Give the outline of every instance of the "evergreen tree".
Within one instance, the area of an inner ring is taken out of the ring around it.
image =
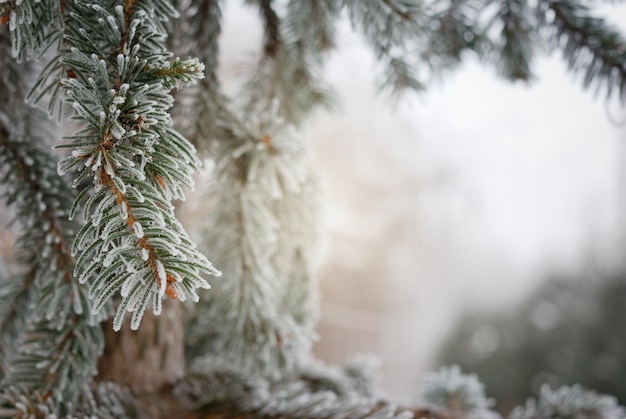
[[[495,65],[502,76],[515,82],[532,80],[532,59],[542,38],[562,52],[573,72],[582,74],[584,87],[594,84],[608,95],[626,99],[626,53],[623,37],[581,1],[470,0],[466,1],[370,0],[246,0],[247,5],[258,9],[264,30],[260,52],[236,98],[226,97],[216,75],[222,4],[216,0],[0,0],[0,153],[6,204],[15,210],[20,276],[0,278],[0,417],[271,417],[326,418],[493,417],[479,381],[453,368],[426,378],[424,401],[429,410],[402,409],[376,396],[368,364],[356,358],[341,368],[323,365],[310,356],[317,305],[314,277],[317,260],[318,185],[298,128],[316,106],[332,104],[332,93],[320,77],[329,52],[335,47],[335,24],[345,16],[369,44],[381,65],[380,88],[397,94],[424,89],[424,80],[453,69],[470,54]],[[198,248],[177,218],[173,202],[182,200],[202,162],[196,153],[215,163],[213,205]],[[568,418],[596,404],[613,418],[625,415],[610,399],[576,389],[542,394],[540,401],[516,412],[514,417],[548,417],[555,403]],[[61,128],[37,107],[45,106],[53,120],[73,120]],[[198,304],[180,305],[188,299]]]
[[[621,321],[626,312],[626,280],[624,270],[608,275],[596,272],[588,273],[581,277],[560,276],[549,279],[518,308],[504,313],[467,315],[439,352],[439,363],[457,362],[465,369],[472,370],[482,378],[488,391],[498,401],[499,409],[503,412],[524,401],[528,393],[539,391],[544,383],[554,386],[570,385],[575,383],[615,396],[623,405],[626,400],[626,384],[622,378],[626,372],[626,338]]]

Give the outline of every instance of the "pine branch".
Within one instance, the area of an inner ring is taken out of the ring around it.
[[[55,285],[59,279],[62,283],[68,276],[71,281],[72,264],[65,244],[66,240],[62,228],[67,226],[63,219],[62,212],[55,207],[60,202],[72,199],[62,187],[51,192],[46,186],[51,186],[47,176],[56,176],[48,163],[51,155],[23,141],[12,141],[0,127],[0,164],[4,167],[10,167],[2,181],[9,189],[6,196],[6,201],[18,206],[18,217],[25,229],[17,241],[21,254],[20,263],[27,268],[19,282],[14,279],[5,279],[1,289],[12,289],[4,296],[5,306],[5,314],[0,323],[0,358],[4,364],[9,364],[13,354],[17,353],[17,347],[26,328],[27,319],[31,318],[35,301],[43,302],[47,300],[46,295],[40,295],[48,290],[40,290],[39,287],[50,284],[48,277],[52,277]],[[60,308],[57,303],[50,306],[49,310],[53,312]],[[51,182],[59,186],[59,182],[53,177]],[[59,322],[66,320],[61,317]],[[6,375],[6,369],[2,375]]]
[[[426,410],[400,408],[386,401],[373,397],[363,397],[349,391],[345,393],[335,390],[350,384],[328,383],[328,388],[307,378],[295,377],[275,382],[252,376],[231,364],[221,362],[217,359],[206,358],[195,363],[194,368],[195,373],[178,382],[174,391],[176,397],[185,401],[190,408],[196,409],[196,418],[246,418],[281,419],[294,418],[323,419],[336,417],[349,418],[390,418],[420,418],[443,419],[444,417]],[[337,370],[333,381],[350,381],[344,374]]]
[[[19,218],[26,227],[18,243],[27,256],[22,261],[28,268],[17,303],[14,307],[13,316],[5,318],[2,324],[4,331],[25,333],[23,343],[20,335],[20,348],[10,365],[10,372],[5,381],[40,391],[48,396],[53,394],[56,400],[71,403],[77,396],[80,385],[91,380],[96,373],[96,361],[103,348],[103,339],[98,318],[92,318],[89,312],[91,305],[83,289],[77,287],[72,274],[74,263],[69,251],[69,236],[76,227],[66,219],[73,196],[70,189],[56,176],[53,157],[33,144],[0,138],[0,154],[4,168],[13,165],[7,178],[13,180],[8,197],[9,202],[14,202],[20,207]]]
[[[206,247],[217,249],[216,259],[227,273],[226,277],[216,285],[216,290],[201,304],[190,328],[190,354],[222,353],[252,372],[277,376],[289,373],[298,367],[311,345],[312,331],[298,326],[292,313],[283,312],[283,299],[290,280],[291,268],[278,269],[273,263],[274,256],[281,251],[291,252],[290,248],[279,248],[278,236],[282,220],[276,217],[273,207],[289,193],[298,193],[306,176],[306,167],[302,164],[305,155],[302,143],[291,129],[275,122],[273,128],[267,122],[261,124],[266,129],[255,128],[255,136],[221,141],[217,163],[216,202],[206,234]],[[217,315],[223,320],[219,323],[207,321]]]
[[[407,8],[403,8],[402,5],[398,4],[392,0],[381,0],[395,15],[399,16],[402,20],[410,21],[414,16],[411,10]]]
[[[460,64],[464,53],[470,51],[481,54],[487,41],[484,32],[479,23],[481,5],[461,0],[448,0],[437,3],[431,18],[435,23],[434,30],[429,33],[423,58],[429,61],[433,69],[438,72],[455,68]]]
[[[439,371],[426,374],[422,380],[421,403],[431,410],[440,414],[443,418],[494,419],[501,419],[499,414],[491,410],[495,402],[486,397],[484,386],[474,374],[468,375],[462,374],[460,368],[456,365],[449,367],[443,367]]]
[[[191,16],[183,15],[176,29],[175,35],[181,39],[193,39],[197,42],[186,42],[182,49],[181,55],[195,56],[205,64],[206,77],[200,80],[198,84],[178,93],[176,105],[173,109],[173,118],[175,122],[199,151],[210,155],[214,154],[219,140],[225,138],[231,137],[233,132],[241,131],[240,121],[231,111],[229,101],[222,91],[216,72],[219,62],[219,37],[221,33],[221,23],[222,15],[219,0],[191,0],[189,9],[198,11]]]
[[[0,392],[0,417],[9,418],[26,419],[32,417],[53,417],[59,414],[58,408],[55,404],[53,399],[44,397],[41,393],[34,391],[29,391],[23,388],[15,387],[5,387]]]
[[[304,155],[301,142],[281,120],[285,111],[289,120],[298,119],[294,112],[302,113],[306,108],[303,97],[312,95],[313,90],[306,80],[314,80],[310,73],[310,64],[294,54],[307,54],[307,59],[319,60],[323,51],[317,39],[303,39],[309,23],[302,28],[302,34],[293,27],[294,15],[302,11],[302,6],[293,4],[288,5],[284,41],[273,56],[265,55],[261,60],[259,72],[252,77],[244,91],[252,93],[245,100],[241,112],[246,118],[240,121],[224,104],[218,105],[222,135],[216,152],[217,180],[215,195],[217,204],[207,231],[207,248],[218,249],[217,261],[229,275],[216,285],[216,290],[197,309],[190,328],[190,355],[219,351],[254,373],[277,375],[287,374],[294,370],[308,351],[313,335],[312,326],[315,318],[314,293],[310,294],[311,266],[307,258],[314,241],[308,242],[309,248],[300,241],[312,238],[299,236],[302,220],[295,221],[296,227],[283,224],[296,218],[289,209],[300,215],[307,212],[309,202],[301,191],[307,176],[305,167],[301,167]],[[287,294],[298,286],[300,292],[299,305]],[[320,14],[332,19],[332,15],[323,4],[316,6]],[[224,320],[218,324],[207,320],[218,315]],[[327,43],[330,34],[320,32]],[[267,116],[267,106],[275,110]]]
[[[219,62],[219,37],[221,33],[222,13],[220,4],[222,0],[175,0],[174,4],[181,15],[176,19],[172,19],[167,22],[168,28],[168,42],[171,46],[172,51],[179,56],[190,56],[197,57],[205,66],[205,78],[201,82],[216,80],[216,72]],[[183,91],[194,90],[190,88]],[[192,38],[195,42],[189,42]]]
[[[336,27],[336,21],[341,10],[341,3],[333,0],[290,0],[287,6],[287,12],[284,21],[284,27],[283,36],[289,43],[304,42],[313,55],[323,58],[323,54],[328,52],[335,47]]]
[[[24,275],[21,281],[11,280],[8,278],[0,278],[0,305],[2,308],[2,320],[0,323],[0,382],[8,375],[11,361],[17,352],[26,325],[30,307],[31,307],[36,296],[36,292],[33,286],[34,278],[32,271]]]
[[[86,123],[85,128],[69,138],[71,142],[64,146],[74,148],[72,155],[59,164],[59,174],[75,168],[80,174],[79,181],[92,176],[93,181],[81,191],[75,205],[83,201],[83,215],[87,224],[77,234],[72,250],[78,257],[75,271],[81,283],[90,282],[89,296],[95,299],[93,312],[97,313],[120,288],[122,297],[114,321],[114,329],[119,331],[126,311],[133,312],[131,327],[137,329],[145,310],[151,301],[156,315],[161,312],[161,299],[165,294],[174,299],[184,300],[189,296],[197,302],[196,287],[209,288],[202,274],[219,275],[205,257],[198,252],[174,214],[172,199],[184,199],[183,186],[193,187],[192,173],[199,165],[193,146],[172,128],[168,109],[173,105],[169,89],[178,88],[202,77],[202,65],[194,60],[168,62],[164,44],[164,33],[160,21],[176,15],[167,2],[154,2],[127,1],[123,6],[114,2],[106,7],[93,3],[79,4],[71,11],[65,37],[71,49],[63,61],[75,75],[62,81],[77,113],[76,119]]]
[[[334,20],[340,12],[340,3],[326,0],[313,2],[307,1],[289,1],[284,18],[272,17],[276,13],[272,10],[261,14],[268,15],[267,20],[265,38],[276,40],[268,43],[271,54],[263,53],[252,74],[245,84],[240,95],[239,105],[243,121],[247,124],[249,115],[257,115],[270,109],[274,109],[275,114],[289,123],[299,125],[312,109],[319,105],[330,107],[334,104],[329,89],[321,80],[321,65],[333,42],[334,32]],[[267,6],[271,9],[271,2],[260,2],[259,7]],[[312,22],[310,13],[318,19]]]
[[[273,59],[267,59],[260,61],[258,68],[244,86],[241,97],[243,104],[240,112],[247,117],[257,115],[269,109],[276,109],[275,113],[283,120],[295,125],[300,125],[313,109],[319,106],[330,108],[334,105],[331,90],[321,80],[319,62],[317,57],[311,53],[303,42],[298,42],[283,46],[280,53]]]
[[[332,40],[333,22],[340,10],[336,2],[320,1],[313,7],[307,2],[290,2],[287,8],[286,23],[281,29],[281,45],[273,55],[262,55],[257,67],[243,87],[240,103],[242,118],[246,124],[250,115],[258,115],[270,109],[283,120],[292,124],[299,125],[310,112],[318,105],[330,107],[334,104],[329,88],[325,86],[321,80],[321,66],[328,51],[327,47]],[[305,14],[312,11],[323,20],[318,23],[323,30],[313,30],[311,23],[300,24],[311,17]]]
[[[318,180],[313,173],[308,172],[297,191],[291,191],[284,194],[282,198],[274,202],[273,209],[276,218],[280,223],[280,228],[277,233],[276,251],[273,257],[272,264],[279,277],[283,279],[283,293],[280,305],[281,312],[291,316],[304,334],[310,336],[315,334],[314,330],[319,314],[319,292],[315,277],[319,263],[320,233],[320,224],[319,220],[321,195]]]
[[[364,1],[346,0],[345,4],[351,22],[354,28],[363,33],[367,42],[373,47],[375,53],[378,58],[393,52],[393,48],[403,47],[408,40],[414,39],[416,35],[422,33],[427,11],[421,2],[410,0],[368,0]]]
[[[537,40],[534,29],[536,25],[530,10],[527,0],[496,0],[491,2],[497,6],[497,12],[489,26],[496,25],[500,26],[499,40],[493,43],[497,45],[497,62],[500,66],[500,73],[505,79],[513,81],[529,81],[534,77],[531,68],[534,53],[533,45]]]
[[[0,3],[0,26],[8,25],[11,33],[11,54],[20,62],[36,58],[49,47],[60,40],[60,33],[52,31],[52,27],[58,28],[62,25],[60,8],[62,3],[54,0],[7,0]]]
[[[420,91],[424,89],[424,85],[419,79],[417,57],[411,57],[415,42],[424,34],[424,30],[432,17],[428,16],[428,12],[421,2],[406,0],[347,0],[345,2],[350,20],[354,29],[362,33],[367,43],[372,47],[378,61],[383,63],[385,72],[379,85],[381,90],[389,90],[394,94],[400,94],[407,91]]]
[[[24,342],[23,351],[12,364],[8,383],[24,387],[30,390],[36,390],[41,392],[45,398],[53,398],[58,405],[73,405],[80,394],[80,387],[91,381],[97,373],[96,362],[104,347],[101,329],[98,322],[93,321],[89,313],[84,312],[80,315],[76,314],[70,315],[65,323],[60,328],[56,319],[51,320],[42,319],[31,326]],[[87,295],[81,294],[71,299],[75,308],[82,304],[89,308]],[[66,294],[61,296],[67,298]]]
[[[174,108],[178,110],[174,120],[181,121],[182,128],[194,145],[202,152],[214,157],[220,140],[231,137],[236,133],[244,131],[238,118],[233,114],[230,101],[223,93],[217,81],[212,82],[205,79],[199,85],[195,97],[191,98],[188,106],[184,105],[180,108]],[[182,116],[176,119],[177,114]]]
[[[20,250],[20,263],[25,266],[25,274],[19,281],[12,279],[17,285],[2,283],[2,289],[10,288],[12,300],[6,301],[7,309],[0,325],[0,358],[11,367],[2,373],[6,383],[21,384],[32,390],[38,390],[48,395],[55,389],[59,398],[70,402],[77,397],[77,387],[91,379],[95,373],[96,358],[102,352],[102,333],[95,319],[87,317],[90,305],[82,289],[77,288],[72,275],[74,263],[69,250],[69,238],[77,226],[66,219],[74,196],[73,192],[56,174],[54,156],[38,144],[43,131],[56,132],[43,113],[24,103],[25,89],[23,76],[31,71],[30,66],[19,66],[8,60],[8,37],[0,32],[0,59],[4,64],[6,78],[0,79],[0,90],[8,93],[0,98],[0,164],[6,173],[2,180],[7,189],[6,196],[7,203],[16,207],[17,218],[24,228],[17,243]]]
[[[590,12],[590,8],[578,1],[541,0],[539,6],[540,25],[549,30],[552,37],[553,47],[561,49],[571,71],[583,74],[583,87],[588,88],[595,82],[599,91],[604,86],[608,98],[614,94],[618,95],[621,101],[626,100],[626,69],[623,65],[626,61],[626,43],[622,34],[611,27],[601,18],[593,17]]]
[[[80,389],[80,393],[75,403],[70,403],[66,401],[62,401],[55,403],[53,399],[35,391],[30,391],[15,386],[3,389],[0,393],[0,417],[8,417],[16,419],[45,418],[54,418],[58,417],[69,418],[86,417],[109,418],[134,418],[139,417],[135,402],[129,392],[112,383],[98,383],[93,389],[84,384]]]
[[[264,30],[264,35],[265,39],[263,49],[264,54],[269,57],[275,57],[282,45],[280,29],[281,25],[280,19],[272,5],[273,0],[246,0],[246,4],[255,4],[259,9],[260,14],[263,20]]]
[[[542,385],[538,400],[529,399],[525,406],[519,406],[510,414],[509,419],[540,419],[556,417],[618,419],[626,418],[626,408],[619,405],[616,397],[599,394],[594,391],[585,390],[579,385],[561,387],[555,390],[550,389],[548,385]]]

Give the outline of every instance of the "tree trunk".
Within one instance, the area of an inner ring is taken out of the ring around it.
[[[161,316],[154,316],[150,310],[146,311],[139,330],[131,331],[127,321],[119,332],[113,331],[111,319],[104,324],[105,340],[105,350],[98,364],[98,381],[112,381],[128,387],[139,402],[142,416],[153,418],[164,417],[162,413],[167,410],[160,404],[166,400],[153,396],[168,390],[172,382],[182,377],[185,372],[184,347],[184,307],[180,302],[165,299]]]

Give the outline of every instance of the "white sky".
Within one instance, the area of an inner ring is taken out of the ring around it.
[[[347,40],[329,65],[329,79],[338,90],[343,101],[343,114],[328,117],[324,122],[348,116],[359,118],[373,127],[387,125],[378,139],[393,157],[408,170],[427,178],[444,171],[451,182],[449,193],[462,196],[466,206],[462,211],[470,212],[483,231],[499,247],[506,248],[513,262],[524,266],[551,263],[568,266],[575,264],[588,250],[586,242],[615,234],[617,211],[617,172],[619,139],[626,141],[623,129],[611,122],[610,115],[622,118],[619,109],[583,90],[558,57],[541,57],[534,66],[539,79],[530,86],[505,82],[493,76],[494,70],[471,62],[423,95],[388,112],[380,108],[391,105],[382,98],[372,97],[372,75],[376,70],[366,49],[348,33],[341,36]],[[376,118],[389,120],[382,123]]]

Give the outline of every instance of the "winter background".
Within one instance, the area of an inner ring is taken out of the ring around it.
[[[609,270],[621,264],[626,233],[626,113],[615,103],[580,88],[580,80],[568,73],[561,56],[540,54],[535,63],[536,80],[528,85],[501,81],[492,67],[482,66],[470,57],[460,69],[430,84],[427,92],[396,102],[376,92],[375,81],[381,69],[346,20],[340,27],[337,49],[328,60],[325,77],[335,90],[339,105],[334,112],[317,111],[303,128],[324,186],[326,243],[324,260],[319,277],[322,296],[316,355],[329,362],[340,363],[355,353],[371,353],[380,360],[381,386],[390,398],[405,403],[416,403],[421,375],[435,367],[441,345],[467,313],[509,311],[524,300],[544,279],[554,273],[577,274],[594,265]],[[227,91],[235,92],[238,77],[259,47],[262,31],[256,11],[232,0],[225,3],[220,77]],[[0,230],[0,253],[12,255],[13,238],[9,230]],[[626,6],[613,6],[606,17],[624,28]]]
[[[325,76],[336,91],[339,107],[335,112],[318,111],[303,127],[324,185],[327,239],[325,261],[320,272],[322,307],[315,353],[327,362],[340,363],[354,353],[372,353],[380,359],[381,385],[389,396],[405,403],[416,403],[420,376],[433,367],[440,344],[467,312],[508,310],[517,305],[550,273],[582,272],[591,265],[609,269],[619,264],[626,205],[622,179],[626,179],[626,114],[615,104],[580,88],[580,80],[569,74],[560,56],[540,54],[535,63],[536,79],[529,85],[508,83],[497,78],[494,71],[469,58],[460,69],[431,84],[427,92],[396,102],[376,93],[375,80],[379,70],[373,56],[346,22],[339,27],[338,50],[331,55]],[[235,90],[237,78],[260,44],[261,30],[256,11],[232,1],[226,2],[220,77],[228,91]],[[609,19],[618,24],[626,21],[624,7],[613,8]]]

